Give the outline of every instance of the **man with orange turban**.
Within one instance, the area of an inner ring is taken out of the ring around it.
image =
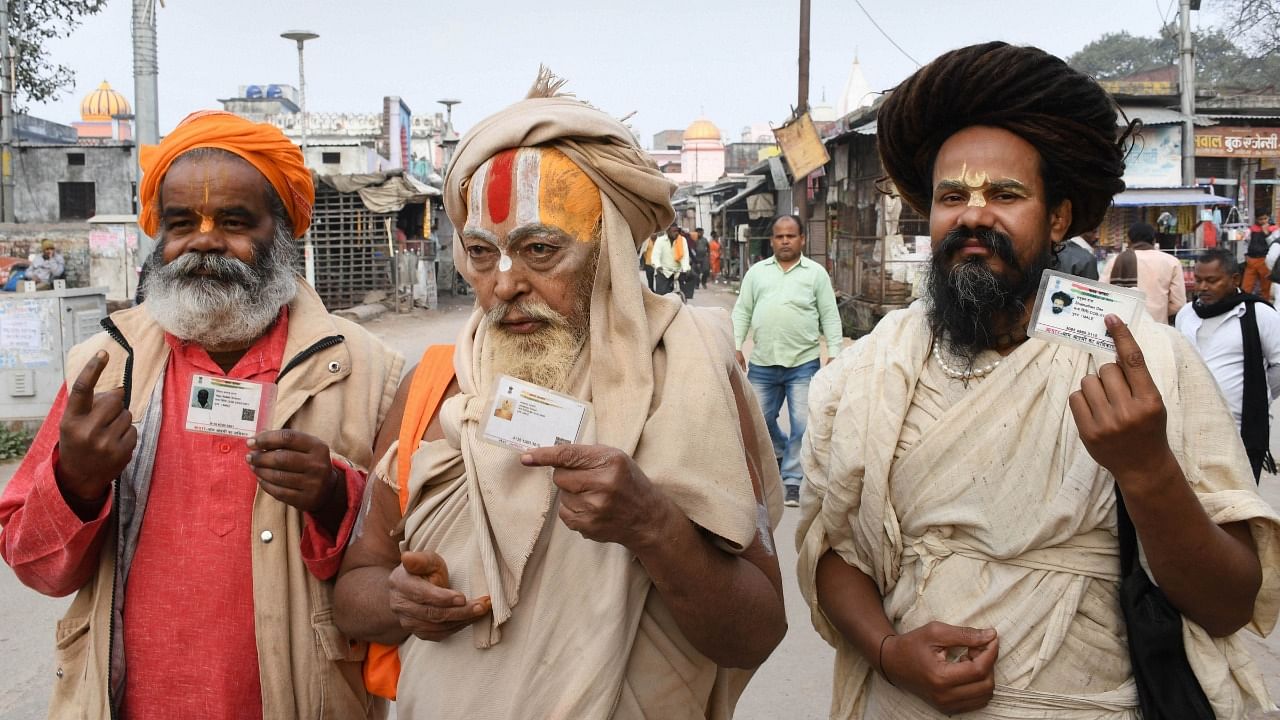
[[[49,717],[210,718],[356,718],[382,715],[386,707],[365,693],[359,670],[365,647],[344,637],[332,622],[332,585],[365,485],[375,433],[393,399],[403,360],[360,327],[330,315],[315,292],[291,270],[297,238],[309,228],[314,189],[300,150],[276,128],[217,111],[191,115],[157,146],[141,148],[140,226],[158,239],[147,265],[144,304],[109,316],[102,332],[70,351],[65,386],[0,501],[0,552],[24,584],[51,596],[78,594],[58,628],[56,684]]]
[[[368,484],[369,506],[345,559],[335,601],[338,625],[354,637],[400,646],[397,717],[448,720],[728,718],[751,673],[780,641],[786,625],[771,526],[781,515],[780,481],[754,394],[735,362],[727,313],[691,307],[645,289],[635,265],[638,244],[672,219],[671,187],[623,124],[579,100],[551,94],[556,84],[544,75],[529,98],[479,123],[460,143],[445,181],[445,204],[458,235],[454,243],[455,263],[476,291],[477,307],[445,362],[439,411],[413,416],[413,380],[383,431],[398,440]],[[481,419],[504,423],[503,404],[494,398],[504,374],[570,396],[590,408],[576,438],[521,452],[482,441]]]

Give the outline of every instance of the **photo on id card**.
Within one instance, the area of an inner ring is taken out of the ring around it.
[[[185,429],[190,432],[246,438],[251,437],[265,428],[275,399],[276,385],[272,383],[265,383],[199,374],[194,374],[192,381],[185,422]]]
[[[503,374],[495,384],[495,391],[480,425],[481,438],[488,442],[523,452],[532,448],[574,443],[578,441],[585,420],[588,405],[572,397]]]
[[[1100,355],[1114,357],[1115,346],[1106,329],[1105,316],[1112,313],[1131,326],[1145,310],[1145,295],[1140,291],[1102,283],[1052,270],[1046,270],[1043,274],[1033,308],[1027,334],[1048,341],[1072,345]]]

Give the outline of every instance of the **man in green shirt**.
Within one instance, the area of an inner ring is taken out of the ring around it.
[[[785,486],[785,505],[798,507],[800,486],[803,474],[799,458],[800,449],[807,422],[809,381],[820,367],[819,337],[825,335],[829,357],[840,351],[842,343],[842,327],[830,279],[825,269],[802,254],[805,240],[800,219],[793,215],[783,215],[773,222],[771,240],[773,256],[752,266],[745,275],[733,313],[737,360],[748,372],[748,377],[758,395]],[[789,412],[789,436],[782,433],[777,421],[784,398]],[[754,343],[749,366],[742,352],[744,342],[750,333]]]

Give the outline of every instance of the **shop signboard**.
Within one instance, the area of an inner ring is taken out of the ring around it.
[[[798,118],[779,128],[774,129],[775,136],[782,150],[782,154],[794,178],[799,179],[807,176],[828,162],[829,156],[808,112]]]
[[[1195,154],[1199,157],[1210,157],[1269,158],[1280,157],[1280,128],[1272,127],[1268,128],[1256,127],[1249,128],[1216,126],[1204,128],[1196,128],[1196,143]]]

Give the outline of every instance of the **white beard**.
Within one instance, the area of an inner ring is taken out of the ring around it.
[[[275,320],[281,308],[294,298],[298,286],[289,261],[293,239],[277,237],[272,247],[261,249],[251,265],[232,258],[188,252],[169,263],[159,260],[162,244],[148,261],[144,306],[158,325],[179,339],[197,343],[208,349],[244,347],[263,335]],[[193,270],[202,267],[215,273],[207,276],[192,275]]]

